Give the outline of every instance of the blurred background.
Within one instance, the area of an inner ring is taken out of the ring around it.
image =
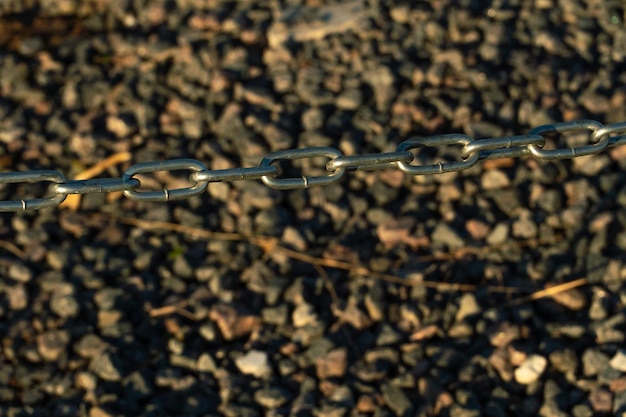
[[[143,204],[113,193],[70,198],[59,208],[0,216],[0,416],[205,416],[575,416],[622,415],[626,410],[625,291],[625,148],[617,146],[595,155],[557,161],[540,161],[531,157],[487,161],[463,172],[411,177],[400,171],[351,172],[333,186],[277,192],[256,181],[209,184],[207,193],[184,201]],[[607,123],[626,122],[626,19],[623,1],[533,0],[505,1],[381,1],[60,0],[0,1],[0,165],[3,171],[58,170],[71,179],[118,177],[133,163],[195,157],[211,169],[257,166],[270,151],[328,145],[350,155],[392,151],[407,138],[461,132],[476,139],[524,134],[538,125],[585,119]],[[178,171],[141,175],[142,189],[178,188],[188,183]],[[3,184],[1,200],[40,197],[46,184]],[[324,175],[325,160],[307,159],[284,165],[288,175]],[[451,145],[418,152],[419,164],[459,158]],[[547,149],[587,144],[588,134],[574,133],[549,138]]]

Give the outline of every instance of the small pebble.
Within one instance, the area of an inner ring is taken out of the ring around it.
[[[609,365],[610,360],[609,357],[595,348],[587,348],[582,355],[583,373],[586,377],[594,376],[604,371]],[[619,358],[617,363],[619,364]]]
[[[384,384],[381,388],[383,398],[386,404],[395,414],[399,416],[403,416],[411,407],[411,403],[408,397],[404,391],[400,388],[388,383],[389,384]]]
[[[268,360],[268,355],[264,351],[252,350],[234,360],[237,367],[243,374],[255,376],[257,378],[263,378],[268,376],[272,373]]]
[[[537,381],[541,376],[545,370],[547,365],[547,359],[539,355],[530,355],[514,372],[516,382],[523,385],[529,385]]]
[[[313,306],[307,303],[302,303],[297,306],[294,310],[292,314],[292,321],[294,326],[298,328],[307,326],[315,324],[317,321],[317,315]]]
[[[12,263],[8,270],[8,276],[12,279],[16,281],[21,283],[25,283],[29,282],[32,278],[33,273],[27,266],[20,264]]]
[[[65,353],[67,346],[70,340],[70,335],[68,331],[64,330],[59,330],[57,331],[50,331],[42,334],[37,337],[38,352],[44,360],[52,362],[58,360],[63,353]]]
[[[460,300],[459,307],[456,314],[456,321],[460,322],[464,320],[468,317],[475,315],[481,312],[482,309],[476,299],[476,296],[472,293],[469,292],[462,295]]]
[[[334,377],[343,377],[347,369],[347,350],[344,348],[329,351],[324,358],[317,358],[316,363],[316,371],[318,378],[323,379]]]
[[[614,356],[610,361],[609,363],[612,368],[622,372],[626,372],[626,351],[620,350]]]
[[[595,413],[600,415],[613,412],[613,394],[605,389],[601,388],[592,391],[589,395],[589,400]]]
[[[486,171],[482,176],[481,181],[481,187],[486,190],[491,190],[504,188],[509,186],[510,182],[509,178],[503,171],[495,169],[491,169]]]
[[[10,287],[6,290],[6,295],[8,300],[9,308],[14,311],[21,310],[25,309],[28,305],[28,294],[24,285],[18,284]]]
[[[265,389],[261,389],[255,392],[254,397],[255,401],[259,404],[265,408],[270,410],[274,410],[280,407],[286,403],[289,399],[285,391],[279,388],[269,388]]]
[[[117,365],[117,360],[109,353],[104,353],[104,354],[96,356],[92,359],[90,363],[89,368],[94,374],[105,381],[114,382],[120,381],[122,379],[122,375]]]

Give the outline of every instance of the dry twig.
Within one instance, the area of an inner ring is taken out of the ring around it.
[[[94,178],[112,166],[124,163],[129,161],[133,158],[130,152],[119,152],[99,162],[91,168],[81,172],[75,176],[74,180],[85,180]],[[80,204],[82,196],[74,194],[68,196],[63,203],[61,203],[60,207],[66,207],[73,211],[77,210]],[[121,193],[114,193],[118,195]]]

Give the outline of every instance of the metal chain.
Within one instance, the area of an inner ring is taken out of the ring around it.
[[[68,181],[62,173],[52,170],[40,170],[0,173],[0,184],[15,183],[52,182],[49,187],[50,196],[32,199],[0,201],[0,212],[18,212],[59,206],[69,194],[105,193],[122,191],[126,197],[136,201],[157,202],[186,199],[203,193],[210,182],[227,182],[243,180],[261,180],[266,186],[281,190],[300,189],[315,186],[325,186],[339,181],[347,171],[363,170],[398,169],[410,175],[427,175],[466,170],[485,160],[529,156],[542,160],[568,159],[602,152],[609,147],[626,144],[626,122],[604,125],[592,119],[537,126],[525,135],[480,139],[476,140],[464,134],[451,134],[411,138],[400,143],[395,152],[377,153],[347,156],[337,149],[329,147],[316,147],[282,150],[268,154],[257,167],[210,170],[200,161],[193,159],[178,159],[140,163],[130,166],[120,178],[105,178]],[[176,170],[190,170],[189,180],[192,186],[175,189],[164,189],[160,191],[140,191],[141,184],[135,174]],[[281,161],[319,157],[329,158],[325,167],[327,175],[280,178],[278,165]],[[448,145],[461,145],[458,160],[424,165],[415,165],[415,155],[409,150],[424,147],[438,147]],[[587,145],[548,150],[544,148],[546,137],[571,132],[587,133]]]

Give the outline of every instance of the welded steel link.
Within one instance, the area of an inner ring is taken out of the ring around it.
[[[210,170],[200,161],[193,159],[177,159],[139,163],[129,166],[120,178],[100,178],[84,180],[67,180],[61,172],[52,170],[40,170],[0,173],[0,184],[49,182],[48,195],[40,198],[26,198],[0,201],[0,212],[17,212],[58,206],[71,194],[123,192],[125,196],[133,200],[147,202],[158,202],[191,198],[205,192],[210,183],[246,180],[261,180],[266,186],[281,190],[301,189],[316,186],[324,186],[340,181],[346,172],[361,170],[398,169],[410,175],[427,175],[466,170],[485,160],[530,156],[540,160],[570,159],[582,156],[599,154],[608,148],[626,144],[626,122],[604,125],[594,120],[580,120],[537,126],[524,135],[477,139],[461,134],[451,134],[411,138],[400,143],[394,152],[388,152],[357,155],[344,155],[340,150],[330,147],[314,147],[274,151],[265,156],[257,167],[244,167],[228,169]],[[189,171],[189,186],[175,189],[163,189],[159,191],[141,190],[141,182],[135,175],[153,173],[158,171]],[[281,162],[325,157],[324,175],[289,177],[282,177],[280,166]],[[458,157],[454,161],[419,163],[423,158],[418,158],[420,148],[438,148],[456,145]],[[585,144],[546,150],[546,139],[550,138],[560,144],[559,137],[574,134],[586,137]]]

